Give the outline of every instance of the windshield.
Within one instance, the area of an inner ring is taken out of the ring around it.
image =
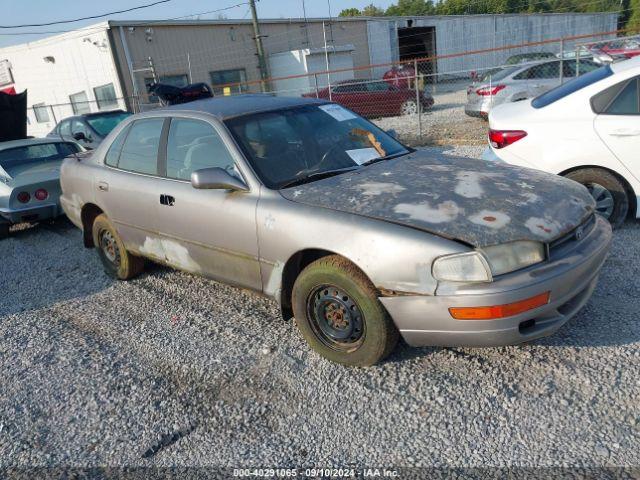
[[[533,99],[531,105],[537,109],[545,107],[571,94],[589,86],[612,75],[613,71],[609,65],[607,65],[570,80],[563,84]]]
[[[131,115],[131,113],[125,112],[118,112],[114,113],[88,117],[86,120],[93,129],[101,136],[106,136],[121,122]]]
[[[226,121],[227,125],[263,183],[269,188],[279,189],[297,181],[310,180],[336,170],[340,172],[387,157],[409,153],[404,146],[376,126],[337,104],[320,105],[308,105],[262,113],[246,115]]]
[[[78,147],[71,143],[43,143],[12,148],[0,151],[0,165],[4,170],[8,170],[18,165],[23,165],[27,163],[42,163],[50,161],[59,160],[79,151]]]

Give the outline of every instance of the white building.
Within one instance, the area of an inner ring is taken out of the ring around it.
[[[27,89],[28,115],[28,134],[34,136],[42,136],[50,132],[60,119],[76,114],[121,108],[126,108],[123,96],[116,67],[107,34],[107,22],[60,35],[28,43],[4,48],[0,50],[0,61],[5,61],[10,73],[8,80],[12,80],[15,90],[19,92]],[[0,90],[11,85],[0,85]],[[8,79],[3,76],[5,83]]]

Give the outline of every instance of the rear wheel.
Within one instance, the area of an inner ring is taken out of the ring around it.
[[[355,366],[367,366],[375,364],[386,357],[394,348],[398,339],[398,332],[393,322],[378,299],[376,290],[364,273],[344,258],[337,256],[328,256],[315,261],[304,269],[294,284],[292,299],[294,314],[297,326],[310,346],[324,357],[335,362]]]
[[[136,276],[142,272],[144,267],[144,260],[140,257],[134,255],[127,251],[117,232],[111,223],[105,215],[101,214],[94,220],[92,231],[94,242],[106,273],[115,278],[122,280],[127,280]]]
[[[621,180],[609,171],[597,168],[587,168],[571,172],[565,176],[584,185],[589,191],[596,203],[596,212],[611,223],[613,228],[617,228],[622,225],[626,218],[629,210],[629,198],[625,186]]]
[[[10,225],[6,223],[0,223],[0,240],[8,238],[9,234],[9,229]]]
[[[404,115],[416,115],[418,112],[418,105],[416,101],[414,100],[406,100],[401,106],[401,114]]]

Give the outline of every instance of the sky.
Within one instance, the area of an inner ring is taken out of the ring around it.
[[[107,2],[92,2],[73,0],[1,0],[0,25],[35,24],[95,15],[151,3],[154,0],[111,0]],[[0,29],[0,47],[36,40],[54,34],[25,34],[25,32],[41,32],[69,30],[107,20],[150,20],[167,19],[205,12],[246,2],[246,0],[173,0],[169,2],[144,9],[93,20],[42,27],[30,27],[10,29]],[[303,16],[302,0],[257,0],[258,18],[286,18]],[[329,17],[329,9],[327,0],[305,0],[307,17]],[[361,8],[372,3],[372,0],[331,0],[331,14],[336,17],[343,8]],[[243,5],[220,13],[231,19],[250,18],[249,5]],[[384,9],[394,2],[390,0],[374,0],[373,3]],[[217,18],[218,13],[200,16],[200,18]]]

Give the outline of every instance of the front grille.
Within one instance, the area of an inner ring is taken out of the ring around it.
[[[568,246],[571,242],[577,243],[587,236],[595,226],[596,220],[595,214],[592,214],[581,224],[565,235],[554,241],[549,244],[549,253],[551,254],[560,247]]]

